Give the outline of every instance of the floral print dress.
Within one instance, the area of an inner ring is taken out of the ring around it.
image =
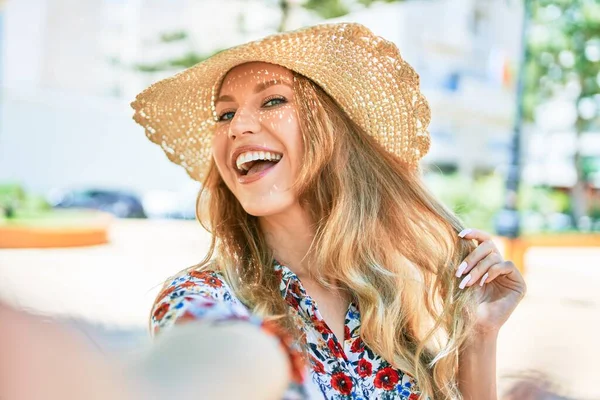
[[[284,397],[285,400],[302,399],[321,399],[336,400],[355,399],[416,400],[420,398],[414,377],[394,368],[365,345],[360,336],[360,313],[356,304],[350,303],[345,320],[344,339],[338,340],[322,318],[316,304],[306,292],[297,276],[288,268],[276,262],[274,268],[281,280],[280,287],[281,293],[289,305],[296,324],[305,333],[305,345],[310,361],[310,366],[304,366],[299,352],[294,346],[288,336],[274,325],[268,323],[253,315],[236,297],[220,273],[213,271],[193,271],[173,279],[158,296],[154,305],[151,320],[152,333],[157,334],[179,323],[190,321],[209,323],[221,323],[233,320],[247,322],[278,338],[290,356],[293,378]]]

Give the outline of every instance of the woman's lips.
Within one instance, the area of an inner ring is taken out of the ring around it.
[[[242,184],[246,184],[254,182],[260,179],[271,171],[278,166],[283,158],[282,159],[265,169],[257,173],[255,173],[251,175],[243,175],[236,169],[237,176],[238,180],[238,182]]]
[[[244,153],[249,152],[268,152],[273,154],[277,154],[283,156],[281,152],[276,151],[267,147],[254,145],[245,145],[235,149],[230,158],[231,165],[237,172],[237,160],[238,156]]]

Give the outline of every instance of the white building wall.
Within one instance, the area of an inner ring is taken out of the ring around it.
[[[53,187],[100,186],[127,188],[139,191],[155,189],[176,190],[191,183],[183,169],[169,163],[161,150],[146,139],[141,128],[132,121],[129,103],[135,94],[152,82],[173,73],[139,74],[132,69],[133,64],[162,61],[194,50],[207,53],[267,34],[279,23],[279,10],[260,1],[226,0],[9,0],[6,6],[2,77],[3,90],[0,100],[0,181],[18,180],[34,191],[44,191]],[[461,12],[452,19],[452,1],[408,2],[384,9],[382,4],[353,17],[378,33],[398,43],[404,56],[420,71],[438,57],[440,62],[463,64],[472,46],[466,27],[471,0],[459,0]],[[435,142],[431,155],[442,161],[467,157],[476,151],[463,152],[465,143],[476,149],[481,148],[481,137],[469,141],[469,135],[478,135],[481,129],[477,117],[467,130],[457,124],[471,119],[464,113],[455,121],[444,118],[452,112],[442,113],[451,101],[441,98],[437,111],[434,104],[434,118],[451,128],[459,127],[466,137],[448,148],[443,142]],[[160,34],[184,29],[190,33],[189,40],[176,44],[157,44]],[[295,12],[289,20],[289,29],[314,23],[318,20],[307,12]],[[476,94],[470,102],[482,103]],[[435,50],[438,56],[425,57]],[[468,100],[462,107],[469,110]],[[445,59],[438,54],[446,51]]]
[[[128,107],[123,101],[56,93],[41,96],[40,92],[6,91],[1,94],[3,99],[0,132],[0,182],[22,182],[27,188],[39,192],[45,192],[53,188],[116,188],[142,192],[152,189],[171,190],[176,191],[188,186],[191,181],[183,169],[169,162],[161,149],[147,140],[142,130],[131,119]]]
[[[17,87],[36,87],[40,85],[43,60],[44,41],[48,0],[23,0],[15,1],[6,1],[4,9],[4,40],[2,44],[3,61],[2,76],[0,80],[4,86]]]

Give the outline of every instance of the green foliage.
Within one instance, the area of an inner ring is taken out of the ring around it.
[[[16,210],[24,200],[25,196],[25,193],[21,186],[14,184],[2,184],[0,187],[0,218],[14,218]]]
[[[581,89],[576,101],[589,98],[600,92],[600,57],[596,55],[600,53],[600,3],[596,0],[526,0],[530,6],[531,18],[527,46],[526,80],[524,98],[525,116],[528,120],[533,121],[535,108],[564,90],[567,85],[578,85]],[[595,116],[585,119],[589,122],[579,127],[585,129],[592,124],[598,122],[599,114],[597,111]]]
[[[377,2],[392,3],[404,0],[307,0],[302,3],[303,7],[314,12],[324,19],[328,19],[337,18],[348,14],[352,8],[352,6],[357,4],[368,7]],[[181,56],[176,58],[155,63],[139,63],[134,65],[132,69],[145,73],[151,73],[163,71],[184,69],[192,66],[208,58],[219,51],[208,54],[203,54],[192,50]],[[188,32],[180,30],[181,31],[166,32],[160,35],[159,40],[163,43],[181,42],[190,38]],[[276,1],[282,12],[281,22],[278,27],[280,31],[285,30],[285,27],[290,7],[289,1],[283,0]],[[244,14],[238,15],[238,25],[243,29]],[[118,64],[119,60],[108,60],[114,65]]]
[[[167,64],[171,67],[180,68],[187,68],[192,66],[208,58],[210,56],[203,55],[193,52],[188,52],[188,53],[180,57],[170,60]]]
[[[495,231],[494,220],[502,208],[505,192],[503,176],[492,174],[471,179],[465,176],[455,173],[449,174],[432,173],[424,177],[427,185],[437,198],[458,216],[467,225],[493,232]],[[518,207],[521,217],[523,233],[555,232],[574,229],[572,225],[556,224],[557,216],[563,221],[569,220],[572,213],[572,205],[570,195],[563,191],[549,187],[536,187],[521,185]],[[596,225],[600,228],[600,201],[591,207],[589,216]]]
[[[357,0],[358,2],[359,3],[367,7],[368,7],[377,2],[389,3],[393,3],[399,1],[397,0]]]
[[[356,0],[352,1],[348,0],[347,1],[339,0],[307,0],[301,5],[307,9],[316,12],[322,19],[329,19],[341,17],[348,14],[351,10],[353,4],[357,4],[368,7],[378,2],[387,3],[399,2],[404,0]]]
[[[503,206],[504,186],[503,178],[499,175],[482,176],[473,180],[457,173],[445,175],[435,173],[427,176],[426,181],[430,189],[442,202],[462,219],[467,225],[490,231],[494,231],[494,217]]]
[[[339,0],[307,0],[303,5],[303,7],[309,10],[316,12],[320,16],[325,19],[330,19],[340,17],[348,14],[350,11],[347,5],[343,1]]]
[[[571,212],[571,201],[568,193],[549,187],[540,187],[522,186],[521,188],[519,200],[519,209],[539,213],[544,215],[548,215],[554,213],[563,213],[567,214]]]
[[[31,195],[26,193],[24,189],[19,184],[13,183],[7,183],[3,184],[0,184],[0,219],[12,219],[23,214],[32,213],[49,210],[51,207],[42,196]]]
[[[160,39],[162,42],[167,43],[185,40],[186,39],[188,38],[188,33],[184,31],[176,31],[174,32],[170,32],[161,34]]]
[[[136,64],[135,69],[141,72],[156,72],[175,69],[183,69],[188,68],[210,57],[211,54],[207,55],[194,52],[189,52],[177,58],[154,64]]]

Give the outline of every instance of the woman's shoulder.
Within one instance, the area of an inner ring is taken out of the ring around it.
[[[224,274],[216,269],[204,267],[202,268],[192,267],[182,271],[169,279],[164,284],[163,289],[157,297],[156,301],[159,302],[167,297],[174,298],[180,298],[192,295],[197,296],[199,295],[212,298],[214,300],[239,303],[230,285],[228,284]]]
[[[250,313],[247,307],[237,298],[221,272],[212,269],[191,267],[166,280],[153,305],[150,318],[150,331],[154,335],[181,322],[207,320],[215,321],[240,318],[248,318]]]

